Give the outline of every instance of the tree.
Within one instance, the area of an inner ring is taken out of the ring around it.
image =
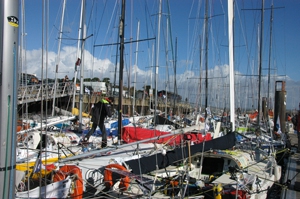
[[[93,82],[100,82],[100,79],[97,77],[95,77],[90,80]]]
[[[108,84],[110,83],[110,78],[106,77],[107,78],[103,78],[103,82],[107,82],[105,83]]]
[[[76,83],[80,83],[80,81],[77,77],[76,79]],[[72,82],[74,82],[74,76],[72,79]]]

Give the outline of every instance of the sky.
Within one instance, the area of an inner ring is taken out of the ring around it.
[[[208,0],[207,19],[205,20],[205,1],[187,0],[162,0],[161,15],[159,15],[159,0],[126,0],[125,13],[125,29],[124,36],[125,40],[123,81],[125,86],[130,87],[135,86],[139,91],[144,85],[149,85],[160,90],[167,90],[174,92],[176,82],[177,92],[190,102],[196,103],[203,102],[206,72],[207,68],[208,80],[209,100],[210,106],[229,107],[229,78],[227,1],[221,0]],[[24,0],[24,12],[20,3],[20,34],[20,44],[23,51],[20,67],[22,71],[42,77],[55,78],[55,66],[58,65],[58,79],[68,75],[71,80],[74,76],[75,62],[79,56],[84,60],[82,65],[84,78],[110,78],[110,82],[118,84],[119,71],[114,68],[120,62],[118,46],[118,34],[119,18],[121,14],[121,0],[86,0],[85,15],[86,32],[83,58],[80,53],[82,42],[78,44],[81,1],[77,0],[66,1],[63,24],[62,36],[59,40],[63,4],[63,0],[40,1]],[[235,0],[234,39],[234,63],[237,106],[255,108],[257,103],[260,45],[262,41],[261,61],[262,73],[262,96],[267,96],[269,91],[270,98],[274,98],[275,88],[275,81],[285,81],[287,93],[287,108],[297,108],[300,101],[300,70],[299,66],[300,39],[299,35],[300,27],[300,2],[296,0],[265,0],[263,28],[261,33],[261,16],[262,1],[256,0]],[[207,46],[204,25],[207,20]],[[271,21],[271,8],[274,4],[272,24]]]

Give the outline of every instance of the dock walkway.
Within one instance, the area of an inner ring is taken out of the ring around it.
[[[300,174],[299,176],[300,168],[300,153],[293,153],[288,159],[287,166],[283,181],[287,183],[287,187],[282,189],[281,195],[281,199],[299,199],[300,197]],[[296,152],[297,148],[298,140],[297,134],[293,133],[288,133],[288,134],[290,138],[292,147],[292,151]]]

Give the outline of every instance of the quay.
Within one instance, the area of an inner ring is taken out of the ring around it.
[[[284,185],[282,188],[281,195],[280,199],[299,199],[300,197],[300,174],[299,176],[300,168],[300,153],[296,153],[297,150],[298,140],[297,134],[293,133],[288,133],[289,138],[290,136],[291,146],[291,155],[290,155],[286,164],[286,168],[284,172],[283,181]]]
[[[56,106],[66,110],[71,111],[72,107],[73,95],[74,91],[73,84],[59,83],[55,89],[54,83],[44,85],[38,84],[23,86],[18,87],[18,110],[22,110],[25,104],[26,104],[34,110],[38,110],[42,102],[45,104],[45,108],[47,107],[51,109],[54,97],[55,95]],[[136,98],[133,102],[133,98],[123,97],[122,105],[122,113],[131,116],[133,115],[133,103],[135,107],[135,112],[145,115],[149,113],[150,108],[153,109],[154,105],[153,99],[151,103],[149,96],[144,99],[140,98]],[[170,100],[166,102],[163,97],[159,97],[157,103],[157,109],[163,112],[167,111],[169,113],[170,109],[175,114],[187,114],[192,110],[192,106],[188,103],[184,102],[177,102],[174,105],[174,101]],[[85,92],[82,97],[83,107],[83,112],[89,112],[92,104],[97,102],[106,96],[104,96],[97,92],[89,93]],[[75,92],[75,107],[79,107],[80,100],[80,96],[78,92]],[[114,97],[114,101],[113,105],[115,109],[118,105],[119,100],[118,97]]]

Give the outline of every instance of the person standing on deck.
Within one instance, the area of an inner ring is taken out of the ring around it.
[[[296,134],[297,133],[298,140],[298,144],[297,153],[300,153],[300,103],[299,106],[298,112],[297,114],[293,116],[293,118],[291,119],[294,126],[294,130]]]
[[[88,141],[90,137],[95,131],[97,127],[98,125],[100,129],[102,134],[102,142],[101,147],[103,148],[107,146],[107,136],[105,127],[104,122],[106,117],[111,117],[112,115],[111,107],[112,99],[106,98],[105,98],[94,104],[94,106],[92,109],[92,116],[91,121],[93,122],[92,127],[85,137],[84,137],[83,141],[86,142]]]

